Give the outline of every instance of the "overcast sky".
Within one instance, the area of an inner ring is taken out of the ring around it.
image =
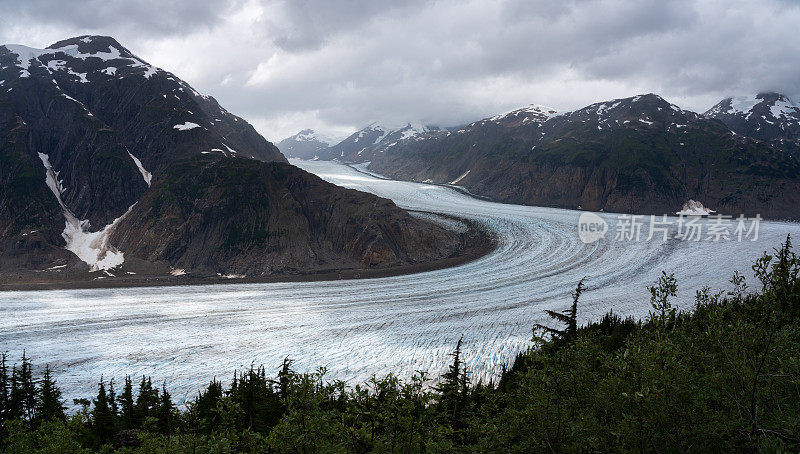
[[[0,42],[42,47],[64,38],[85,34],[110,35],[148,62],[176,74],[201,92],[215,96],[224,107],[251,122],[269,140],[276,141],[308,127],[335,135],[347,134],[374,120],[395,124],[413,120],[444,126],[457,125],[535,102],[566,111],[604,100],[654,91],[681,107],[703,112],[723,97],[765,90],[780,91],[800,101],[800,2],[796,0],[558,0],[356,1],[318,0],[296,1],[244,0],[93,0],[89,1],[37,0],[0,0]]]

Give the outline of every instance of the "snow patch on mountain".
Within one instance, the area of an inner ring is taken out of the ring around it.
[[[173,126],[173,130],[174,129],[181,131],[191,130],[192,129],[199,128],[200,126],[199,124],[187,121],[187,122]]]
[[[554,109],[547,106],[535,104],[531,104],[528,106],[516,109],[490,117],[488,121],[496,122],[513,117],[518,117],[523,114],[526,118],[530,116],[540,116],[544,120],[557,115],[559,113]]]
[[[228,151],[229,152],[233,154],[238,154],[238,152],[227,145],[228,144],[223,143],[223,145]]]
[[[727,113],[750,113],[753,107],[758,104],[763,100],[757,98],[757,94],[752,96],[743,96],[735,97],[731,98],[730,103],[730,108]]]
[[[466,177],[467,177],[471,170],[467,170],[467,171],[457,178],[449,183],[450,184],[455,185]]]
[[[770,107],[770,111],[773,117],[777,119],[783,117],[792,116],[790,115],[798,116],[800,113],[800,107],[799,107],[791,101],[785,97],[781,97]]]
[[[102,229],[95,232],[89,232],[90,224],[88,220],[79,220],[63,201],[62,196],[64,189],[62,181],[58,179],[59,173],[54,170],[49,160],[49,155],[42,153],[37,153],[46,170],[46,184],[53,193],[62,209],[65,220],[65,226],[62,236],[66,243],[66,249],[72,252],[81,260],[90,266],[90,271],[110,270],[124,263],[124,254],[107,243],[111,234],[120,221],[132,210],[132,205],[124,214]]]
[[[383,132],[380,136],[376,138],[373,144],[377,144],[384,140],[392,131],[392,130],[376,124],[374,125],[370,125],[368,128],[371,130]]]
[[[107,51],[81,52],[77,44],[71,44],[49,49],[39,49],[17,44],[6,44],[2,46],[18,57],[17,66],[22,69],[20,77],[26,78],[30,76],[29,70],[32,62],[36,61],[44,66],[48,71],[61,70],[67,69],[70,73],[79,77],[82,83],[88,82],[85,73],[75,72],[66,67],[67,62],[62,60],[52,60],[45,66],[44,57],[54,56],[61,53],[73,58],[84,60],[91,58],[98,58],[104,61],[127,61],[127,66],[145,69],[141,75],[148,79],[160,70],[133,55],[124,56],[116,46],[109,45]],[[81,41],[86,43],[91,42],[92,38],[86,37]],[[107,68],[101,71],[106,73]]]
[[[621,103],[621,101],[616,101],[611,104],[603,103],[598,106],[596,113],[599,117],[602,117],[605,112],[612,110],[619,106]]]
[[[305,129],[294,135],[284,140],[293,140],[297,142],[320,142],[329,146],[339,142],[343,138],[335,138],[331,136],[318,132],[312,129]]]
[[[17,55],[19,63],[16,65],[24,70],[29,70],[31,60],[37,59],[42,55],[47,53],[47,51],[22,45],[12,44],[5,44],[4,46],[12,53]]]
[[[411,122],[413,123],[408,123],[405,127],[397,129],[397,130],[393,132],[401,132],[401,135],[398,139],[398,141],[405,140],[416,136],[423,133],[428,132],[432,129],[418,122]]]
[[[136,165],[143,177],[149,188],[151,186],[152,174],[144,168],[140,160],[128,151],[129,156],[130,156]]]

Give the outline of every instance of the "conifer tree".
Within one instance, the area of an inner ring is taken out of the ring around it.
[[[122,393],[117,397],[118,401],[117,405],[119,412],[119,416],[120,428],[124,430],[132,429],[136,428],[136,419],[134,401],[132,387],[132,382],[130,376],[126,376]]]
[[[28,422],[32,421],[35,410],[36,394],[35,384],[32,375],[31,365],[25,353],[23,353],[21,366],[13,365],[12,367],[9,394],[9,404],[8,419],[21,419]]]
[[[0,355],[0,425],[4,421],[8,419],[9,409],[10,403],[9,399],[10,385],[10,378],[8,373],[7,358],[7,354],[3,351]]]
[[[579,282],[573,294],[573,301],[570,308],[560,312],[549,310],[545,311],[550,317],[566,325],[563,329],[552,328],[541,324],[536,324],[535,327],[551,334],[554,338],[565,341],[569,341],[573,339],[577,332],[577,307],[580,296],[585,289],[584,282],[586,278],[584,277]]]
[[[101,445],[111,441],[114,434],[113,418],[103,377],[99,383],[98,393],[97,397],[94,401],[94,408],[92,412],[93,420],[93,432]]]
[[[158,403],[158,389],[153,389],[151,378],[143,376],[140,384],[135,406],[136,421],[137,427],[141,427],[141,425],[149,416],[153,416],[153,409],[155,409]]]
[[[10,420],[21,417],[22,397],[19,388],[19,373],[16,364],[12,365],[9,383],[9,401],[7,409],[7,420]]]
[[[30,360],[24,351],[21,360],[21,365],[19,375],[19,386],[22,402],[22,418],[30,422],[35,419],[36,401],[37,394],[35,382],[32,371],[32,365]]]
[[[174,406],[171,400],[171,397],[166,388],[165,382],[162,387],[158,409],[158,427],[160,428],[161,432],[168,436],[172,435],[173,427],[173,419]]]
[[[108,396],[108,400],[114,426],[116,428],[118,424],[118,420],[119,412],[118,408],[116,391],[115,390],[113,377],[109,383]]]
[[[61,399],[61,392],[56,385],[56,383],[52,376],[50,368],[48,364],[45,368],[44,374],[39,387],[37,407],[37,417],[39,421],[46,421],[54,419],[65,420],[65,408]]]
[[[195,402],[195,407],[198,419],[202,428],[206,430],[210,430],[218,426],[219,420],[219,414],[216,407],[223,396],[223,388],[222,383],[214,379],[209,384],[206,391],[199,394]]]
[[[295,372],[291,369],[291,365],[293,361],[289,357],[285,357],[278,373],[278,381],[277,379],[279,397],[285,402],[288,397],[288,389],[291,377]]]
[[[453,357],[453,362],[445,373],[440,377],[440,382],[434,389],[440,394],[439,403],[446,415],[449,423],[455,432],[459,430],[463,427],[463,411],[468,394],[468,380],[466,369],[462,364],[462,354],[461,350],[463,339],[463,335],[458,341],[454,352],[449,355]]]

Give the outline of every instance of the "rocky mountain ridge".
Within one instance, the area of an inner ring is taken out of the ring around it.
[[[296,134],[284,139],[277,143],[277,147],[284,155],[304,159],[319,159],[319,155],[324,153],[326,149],[338,142],[317,133],[312,129],[304,129]]]
[[[345,162],[362,162],[370,159],[375,154],[402,141],[409,140],[426,135],[431,132],[441,130],[436,126],[426,125],[420,122],[409,122],[403,125],[394,125],[372,122],[365,127],[333,145],[315,150],[314,155],[309,157],[305,152],[292,150],[287,156],[305,159],[315,158],[326,160],[337,160]],[[302,137],[302,132],[297,134]]]
[[[704,116],[722,121],[732,132],[764,141],[775,147],[788,151],[796,157],[800,158],[800,106],[781,93],[765,92],[754,95],[734,97],[724,99],[707,111]]]
[[[541,108],[532,116],[511,113],[488,118],[455,130],[433,132],[380,149],[369,158],[371,170],[397,178],[460,185],[475,193],[503,202],[582,209],[651,214],[675,213],[689,200],[697,200],[721,213],[734,214],[746,213],[778,218],[800,219],[799,163],[785,150],[755,138],[733,133],[725,124],[715,118],[684,110],[653,93],[598,103],[570,112],[561,113]]]
[[[0,46],[0,218],[0,280],[36,278],[46,279],[48,273],[104,272],[103,277],[173,272],[215,275],[268,275],[326,269],[390,267],[450,257],[462,250],[464,238],[427,221],[413,218],[385,199],[337,187],[288,164],[277,148],[260,136],[250,124],[221,107],[212,97],[202,95],[171,73],[151,66],[110,37],[84,36],[61,41],[41,50],[17,45]]]

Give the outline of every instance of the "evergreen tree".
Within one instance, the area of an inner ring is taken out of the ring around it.
[[[208,434],[213,428],[217,427],[220,421],[217,407],[220,401],[223,397],[223,388],[222,383],[216,380],[212,380],[205,391],[199,394],[195,402],[195,407],[196,415],[202,430]]]
[[[166,388],[165,382],[162,387],[158,409],[158,427],[160,428],[161,432],[168,436],[172,435],[174,420],[173,414],[174,410],[174,406],[171,400],[171,397]]]
[[[11,372],[11,377],[9,391],[9,403],[7,413],[7,420],[20,419],[24,418],[24,403],[25,399],[23,389],[21,383],[22,380],[20,371],[14,363]]]
[[[464,409],[466,401],[468,397],[468,386],[469,382],[465,367],[463,367],[461,350],[463,339],[463,335],[458,341],[454,352],[449,355],[453,357],[453,362],[445,373],[441,376],[439,384],[433,389],[440,394],[439,404],[445,414],[447,422],[458,437],[458,432],[464,428]]]
[[[19,375],[19,386],[21,401],[22,418],[30,422],[35,419],[36,403],[37,393],[35,381],[33,377],[31,360],[27,357],[24,351],[21,360],[21,365]]]
[[[158,406],[158,389],[153,389],[151,378],[143,376],[140,384],[138,393],[135,404],[136,426],[141,427],[148,417],[153,416],[153,410]]]
[[[7,354],[3,351],[0,355],[0,424],[7,420],[10,409],[9,393],[10,389],[10,378],[8,373],[7,358]]]
[[[51,371],[48,364],[45,368],[44,374],[39,387],[37,407],[37,417],[40,422],[56,419],[65,420],[65,408],[61,399],[61,392],[56,385],[55,381],[52,377]]]
[[[136,414],[132,388],[132,382],[130,376],[126,376],[122,393],[117,397],[118,403],[115,405],[118,407],[120,428],[124,430],[132,429],[136,428]]]
[[[536,324],[535,328],[540,329],[552,335],[555,339],[563,341],[571,341],[575,336],[577,332],[577,307],[580,296],[585,289],[584,282],[586,278],[584,277],[579,282],[573,294],[573,301],[570,308],[560,312],[549,310],[545,311],[550,317],[566,325],[563,329],[552,328],[541,324]],[[536,338],[535,333],[533,338]]]
[[[283,411],[283,405],[279,396],[275,392],[272,386],[272,381],[266,378],[266,373],[263,367],[255,368],[251,365],[249,371],[239,374],[236,389],[232,388],[229,396],[236,402],[243,413],[243,418],[240,426],[260,433],[267,434],[270,428],[278,422]],[[286,370],[285,365],[282,371]]]
[[[117,397],[114,386],[114,381],[112,378],[109,383],[108,396],[108,400],[114,426],[117,427],[118,421],[119,411],[117,401]]]
[[[292,361],[289,357],[285,357],[278,373],[278,378],[277,382],[278,388],[278,394],[282,401],[286,401],[289,395],[288,390],[289,384],[291,380],[291,376],[295,373],[291,368]]]
[[[104,382],[102,376],[99,385],[97,398],[94,401],[94,410],[92,411],[93,421],[92,429],[99,445],[105,444],[111,441],[114,434],[113,418]]]

